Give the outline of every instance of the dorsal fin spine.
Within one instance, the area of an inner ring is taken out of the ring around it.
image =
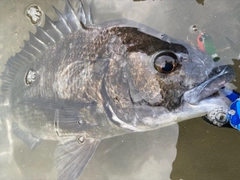
[[[62,33],[59,30],[51,19],[46,15],[45,16],[45,24],[43,28],[43,29],[47,29],[47,31],[45,30],[49,35],[50,36],[54,39],[55,42],[59,41],[60,39],[64,37]]]
[[[78,16],[76,16],[80,19],[80,23],[81,21],[85,26],[87,24],[87,20],[85,10],[84,12],[84,7],[82,1],[79,1],[79,5]]]
[[[18,60],[14,57],[9,58],[11,59],[11,64],[12,62],[14,66],[18,68],[20,68],[22,65],[23,64],[19,62],[21,61],[16,61]],[[6,63],[9,64],[9,63],[10,62]]]
[[[30,46],[39,53],[43,52],[36,47],[30,43],[28,45]]]
[[[33,62],[32,61],[28,59],[24,56],[22,54],[18,53],[19,54],[16,54],[15,58],[20,60],[17,61],[22,64],[29,63]]]
[[[41,51],[40,51],[34,46],[30,43],[28,42],[30,41],[24,41],[25,45],[25,48],[24,49],[32,55],[34,55],[36,53],[41,53]]]
[[[46,50],[47,49],[47,45],[42,41],[35,36],[35,35],[30,32],[29,31],[30,40],[35,41],[36,46],[35,47],[39,49],[41,51]],[[36,47],[37,46],[39,47]]]
[[[70,0],[67,0],[66,3],[65,7],[64,16],[71,27],[71,28],[73,31],[74,32],[80,29],[81,29],[81,25],[78,18],[77,17],[69,1]]]
[[[46,44],[48,45],[52,43],[56,43],[56,42],[44,29],[38,26],[37,25],[37,30],[39,30],[40,34],[41,32],[43,36],[44,34],[46,38],[47,37],[49,41],[44,43],[48,43]]]
[[[56,31],[56,33],[57,31],[61,39],[62,38],[65,36],[63,34],[57,26],[58,25],[54,24],[54,23],[49,17],[49,20],[52,25],[52,26]]]
[[[61,31],[64,35],[64,31],[66,35],[67,34],[68,34],[72,33],[72,29],[71,28],[62,14],[53,6],[53,8],[55,12],[59,17],[61,19],[59,19],[63,24],[64,26],[60,27],[61,23],[57,24],[58,28],[61,30],[62,29],[62,31]],[[62,28],[63,28],[64,27],[66,29],[67,29],[68,32],[66,33]]]
[[[33,60],[34,55],[29,52],[23,48],[21,52],[18,54],[21,54],[26,57],[26,58],[30,60],[30,59]]]

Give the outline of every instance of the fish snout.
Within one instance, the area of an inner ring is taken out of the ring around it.
[[[227,78],[229,78],[229,82],[235,78],[235,73],[233,68],[231,67],[233,66],[227,65],[222,65],[224,66],[219,66],[212,69],[211,73],[209,75],[209,79],[215,76],[218,76],[227,75]]]
[[[235,77],[235,73],[232,67],[228,65],[223,65],[225,66],[220,66],[213,68],[207,79],[196,87],[189,90],[184,93],[183,98],[185,101],[191,104],[197,104],[202,100],[209,97],[210,96],[216,92],[221,88],[225,86],[225,84],[226,84],[232,81]]]

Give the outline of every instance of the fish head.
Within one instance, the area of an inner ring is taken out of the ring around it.
[[[130,80],[130,91],[131,97],[134,103],[139,102],[139,104],[144,103],[153,106],[164,106],[169,110],[173,110],[177,108],[185,101],[191,104],[197,104],[202,100],[210,96],[216,92],[227,83],[231,81],[234,77],[234,72],[232,67],[228,66],[221,66],[215,67],[215,64],[211,58],[198,50],[197,48],[189,47],[183,52],[176,52],[169,50],[162,50],[150,56],[143,52],[129,53],[128,70],[131,77]],[[173,44],[170,46],[183,46],[179,44]]]
[[[150,35],[136,29],[133,35],[124,35],[121,40],[126,46],[126,61],[123,66],[123,72],[127,85],[124,91],[122,87],[115,88],[116,94],[121,94],[125,91],[125,97],[129,100],[125,101],[119,100],[114,106],[117,117],[121,117],[124,121],[133,120],[138,127],[138,123],[149,127],[161,126],[167,124],[205,115],[210,110],[220,106],[224,106],[225,102],[218,96],[211,96],[227,83],[231,81],[235,76],[233,69],[229,66],[221,66],[217,67],[212,58],[197,48],[187,43],[175,40],[166,36]],[[134,41],[129,41],[130,38]]]

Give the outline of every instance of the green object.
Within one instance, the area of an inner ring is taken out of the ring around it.
[[[220,58],[217,53],[216,50],[216,48],[211,37],[206,33],[200,33],[199,38],[198,36],[198,40],[199,48],[204,51],[208,54],[212,56],[213,60],[216,61],[220,60]]]

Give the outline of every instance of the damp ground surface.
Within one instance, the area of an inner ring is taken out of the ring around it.
[[[101,179],[106,180],[138,180],[142,179],[163,180],[171,179],[175,180],[202,179],[213,179],[224,180],[237,179],[239,170],[240,162],[239,150],[240,148],[240,135],[238,131],[232,129],[218,128],[207,124],[201,118],[197,118],[180,123],[176,125],[149,132],[126,135],[104,140],[100,144],[93,157],[82,174],[80,179],[85,180],[97,180]],[[240,2],[237,0],[207,0],[203,1],[185,0],[184,1],[174,0],[167,1],[161,0],[134,1],[100,0],[95,0],[92,5],[93,15],[95,23],[122,18],[127,18],[142,23],[178,39],[187,40],[194,44],[197,36],[197,34],[191,31],[190,27],[194,25],[200,30],[211,35],[221,58],[218,64],[233,64],[237,75],[234,85],[240,88],[239,61],[233,63],[232,59],[238,59],[240,51],[240,35],[239,31],[240,27]],[[0,71],[3,71],[4,65],[8,58],[20,50],[23,45],[23,41],[28,39],[28,31],[35,32],[35,28],[25,14],[26,9],[31,5],[35,4],[41,8],[42,12],[48,14],[52,19],[56,18],[52,9],[53,4],[59,9],[63,9],[64,1],[52,0],[54,1],[40,0],[2,0],[0,3]],[[7,158],[1,158],[0,165],[0,170],[2,179],[55,179],[56,175],[53,155],[57,142],[47,141],[43,141],[31,152],[26,145],[13,135],[12,136],[14,149],[11,157],[12,161]],[[1,131],[1,150],[4,150],[4,144],[7,134]]]

